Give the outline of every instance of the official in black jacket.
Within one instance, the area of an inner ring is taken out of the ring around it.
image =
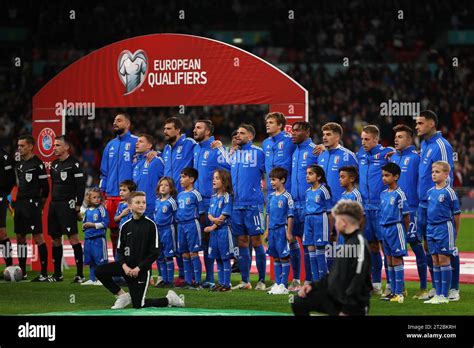
[[[292,304],[293,313],[299,316],[308,315],[313,311],[335,315],[368,315],[370,295],[372,288],[370,277],[371,268],[369,247],[359,228],[363,215],[362,207],[358,202],[347,200],[341,200],[332,208],[332,213],[335,218],[335,226],[338,232],[344,236],[344,244],[335,250],[328,248],[334,258],[334,263],[329,274],[317,282],[303,286]]]
[[[134,217],[124,223],[120,230],[117,250],[118,262],[111,263],[99,266],[95,270],[96,276],[109,291],[117,297],[116,301],[112,309],[121,309],[126,307],[131,303],[133,308],[152,307],[165,307],[169,306],[184,307],[184,299],[180,298],[175,292],[170,290],[165,298],[155,299],[145,299],[150,279],[151,273],[150,269],[154,261],[158,258],[160,251],[158,230],[156,224],[150,219],[144,215],[146,208],[146,196],[144,192],[137,191],[130,194],[128,205]],[[125,278],[129,289],[129,294],[122,290],[113,280],[113,276],[121,276]]]
[[[17,145],[19,153],[21,157],[16,166],[16,173],[18,181],[18,190],[14,218],[14,228],[17,238],[17,253],[20,267],[23,272],[23,278],[26,279],[27,247],[27,243],[26,236],[31,233],[39,252],[41,268],[41,274],[31,281],[38,282],[45,282],[49,281],[47,273],[48,259],[48,252],[46,244],[43,237],[42,220],[42,210],[49,193],[48,175],[46,171],[45,165],[33,152],[35,140],[31,135],[21,135],[18,139]]]

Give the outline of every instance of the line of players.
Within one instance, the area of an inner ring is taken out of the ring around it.
[[[266,259],[261,237],[264,230],[262,214],[264,201],[259,181],[266,172],[267,184],[273,180],[269,175],[276,167],[283,167],[288,173],[284,181],[286,190],[291,194],[294,206],[291,233],[286,233],[289,240],[289,253],[294,279],[289,290],[298,290],[300,270],[299,247],[296,238],[303,238],[306,278],[306,283],[318,274],[326,272],[323,248],[330,240],[314,241],[314,249],[304,241],[306,192],[310,185],[306,180],[307,168],[316,163],[322,168],[331,191],[328,209],[343,196],[344,187],[339,184],[349,172],[340,171],[341,167],[357,166],[360,177],[360,191],[352,195],[363,203],[366,216],[365,236],[371,242],[373,271],[372,277],[375,293],[381,293],[381,278],[382,260],[379,249],[382,236],[380,225],[380,195],[384,187],[381,169],[389,160],[401,166],[400,187],[406,194],[411,213],[410,223],[407,239],[416,255],[421,292],[415,296],[425,300],[435,295],[426,291],[426,262],[433,276],[436,272],[431,256],[427,258],[421,244],[422,238],[426,239],[428,191],[433,185],[431,178],[431,165],[438,160],[446,161],[453,167],[452,148],[436,129],[438,121],[436,115],[430,111],[423,111],[417,119],[416,129],[419,136],[424,137],[421,149],[421,158],[414,150],[412,129],[402,125],[395,127],[395,149],[382,147],[378,142],[379,134],[376,126],[365,126],[362,132],[362,147],[357,156],[340,145],[343,127],[332,122],[322,127],[324,147],[315,145],[311,140],[311,124],[304,122],[293,124],[291,137],[283,131],[286,121],[281,113],[272,113],[266,116],[267,132],[270,136],[263,142],[263,150],[251,144],[256,132],[250,125],[242,125],[235,134],[232,149],[228,152],[212,138],[213,126],[208,120],[197,121],[194,131],[194,140],[181,135],[182,123],[177,117],[165,121],[164,133],[168,142],[162,158],[152,151],[153,141],[149,136],[134,137],[130,132],[130,117],[121,113],[114,119],[114,130],[118,137],[110,142],[104,150],[101,169],[101,188],[107,195],[106,205],[109,216],[115,215],[120,199],[118,192],[122,179],[135,179],[139,189],[153,197],[157,181],[162,172],[174,180],[178,192],[184,190],[179,179],[183,168],[195,167],[199,173],[195,187],[201,194],[206,212],[213,194],[212,177],[216,169],[230,170],[234,195],[234,204],[232,212],[232,233],[237,237],[238,247],[233,250],[237,254],[243,281],[233,289],[250,289],[249,274],[250,265],[249,240],[255,250],[259,279],[256,289],[264,289]],[[205,256],[206,278],[203,285],[210,286],[214,283],[213,260],[209,255],[208,233],[203,233],[201,244]],[[450,258],[453,271],[453,280],[449,295],[450,300],[459,300],[459,257],[454,249]],[[75,246],[80,244],[71,226],[58,226],[69,236],[74,249],[78,272],[77,281],[82,280],[82,250]],[[182,285],[186,274],[185,262],[178,253],[176,257],[180,273],[175,285]],[[392,265],[386,263],[387,285],[384,295],[391,295],[390,274]],[[153,214],[154,199],[148,200],[147,214]],[[53,247],[53,258],[55,262],[59,257],[57,242]],[[79,194],[74,197],[76,212],[82,201]],[[286,276],[288,254],[277,258],[283,261]],[[61,274],[55,264],[55,273],[51,279],[60,280]],[[109,219],[112,235],[116,235],[113,219]],[[268,191],[271,198],[275,189],[272,184]],[[332,232],[332,222],[328,221],[325,226]],[[317,272],[310,266],[315,263],[319,266]],[[139,160],[134,163],[135,150]],[[40,259],[45,260],[44,253],[40,252]],[[63,181],[60,171],[56,176]],[[70,199],[68,203],[71,210],[73,205]],[[75,178],[76,172],[68,175]],[[72,168],[80,166],[75,162]],[[62,214],[57,214],[59,222]],[[315,225],[323,226],[322,222]]]

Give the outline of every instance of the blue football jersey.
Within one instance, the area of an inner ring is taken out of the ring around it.
[[[128,204],[125,200],[124,202],[120,202],[117,208],[117,210],[115,216],[117,216],[121,214],[127,207],[128,209]],[[129,213],[121,218],[120,222],[119,223],[119,227],[121,227],[127,220],[131,219],[133,215],[132,214],[130,210]]]
[[[159,198],[156,200],[155,207],[154,221],[158,227],[162,227],[171,225],[174,221],[175,212],[177,211],[177,204],[173,197],[169,197],[168,199],[162,200]]]
[[[306,215],[319,214],[330,211],[332,203],[331,202],[331,195],[329,191],[324,184],[314,190],[310,187],[306,192],[306,206],[305,213]]]
[[[225,192],[223,195],[214,194],[211,198],[208,212],[212,217],[217,218],[222,215],[230,217],[232,212],[232,196]],[[224,226],[229,226],[230,222],[228,217],[219,227],[220,228]]]
[[[455,215],[460,214],[460,207],[458,198],[454,190],[447,184],[444,188],[438,189],[435,187],[431,188],[427,193],[428,197],[427,220],[428,224],[437,224],[452,220]]]
[[[195,189],[189,191],[183,191],[178,194],[177,198],[178,208],[176,214],[176,218],[177,222],[185,222],[190,221],[194,219],[199,219],[200,215],[204,214],[205,210],[202,197],[200,193]]]
[[[408,205],[408,201],[404,192],[398,187],[396,189],[390,192],[388,188],[380,193],[380,225],[388,225],[397,223],[401,223],[403,220],[403,216],[410,213],[410,210]]]
[[[104,206],[100,205],[96,208],[90,207],[85,210],[83,219],[83,223],[89,222],[95,224],[95,228],[88,228],[84,230],[85,237],[86,239],[95,237],[100,236],[105,236],[106,230],[109,223],[109,220],[107,212]]]
[[[275,191],[269,195],[269,199],[267,211],[269,215],[269,229],[274,229],[283,226],[287,225],[288,218],[294,216],[294,203],[291,194],[286,190],[281,194],[278,195]]]

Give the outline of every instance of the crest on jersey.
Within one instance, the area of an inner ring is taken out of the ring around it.
[[[334,163],[334,164],[338,164],[340,159],[340,156],[335,156]]]
[[[165,213],[163,214],[167,213],[168,209],[168,207],[167,206],[163,206],[162,209],[162,213]]]
[[[283,206],[283,201],[281,200],[279,200],[278,205],[279,208],[282,208]]]
[[[426,156],[426,157],[430,157],[432,150],[431,148],[430,148],[427,153]]]
[[[61,180],[65,181],[67,178],[67,172],[61,172],[60,175]]]
[[[380,153],[378,153],[374,155],[373,158],[377,160],[380,159]]]
[[[303,160],[306,160],[308,157],[308,152],[304,152],[303,156]]]
[[[130,150],[131,143],[126,143],[125,146],[125,150],[128,151]]]
[[[209,156],[209,151],[205,151],[204,156],[203,155],[204,159],[206,159],[207,160]]]
[[[316,195],[315,198],[315,202],[319,203],[321,200],[321,199],[320,195]]]
[[[93,214],[93,220],[96,221],[98,220],[98,214]]]
[[[394,205],[395,201],[395,197],[391,197],[390,200],[390,205]]]
[[[407,158],[404,160],[404,164],[405,166],[408,165],[409,161],[409,158]]]
[[[222,201],[219,201],[218,206],[219,209],[222,208]]]
[[[284,144],[285,143],[281,142],[279,143],[278,144],[278,149],[281,150],[283,149]]]
[[[27,182],[31,182],[31,181],[33,177],[34,176],[30,173],[26,173],[25,178],[25,179]]]
[[[180,146],[182,145],[178,146],[176,151],[177,151],[178,154],[182,152],[182,146]]]
[[[190,203],[190,199],[191,198],[187,197],[185,202],[187,203],[185,204],[189,204]]]
[[[440,202],[444,202],[445,195],[444,194],[440,194],[442,195],[439,195],[438,200]]]

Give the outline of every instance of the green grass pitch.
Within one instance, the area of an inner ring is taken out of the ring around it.
[[[109,309],[115,299],[103,287],[85,286],[70,283],[75,271],[71,269],[65,271],[65,281],[61,283],[32,283],[28,282],[8,283],[0,280],[0,315],[34,314],[61,311],[69,311],[96,310]],[[184,294],[187,308],[230,310],[256,310],[285,313],[291,313],[290,301],[292,297],[285,295],[269,295],[264,292],[251,290],[235,291],[228,293],[214,293],[206,291],[176,290],[178,294]],[[427,305],[411,298],[418,288],[418,282],[407,282],[406,285],[409,295],[404,304],[384,302],[374,297],[371,302],[370,315],[474,315],[474,285],[460,284],[461,300],[444,305]],[[458,238],[458,246],[461,251],[474,251],[474,219],[463,219],[461,232]],[[147,298],[163,297],[168,290],[149,287]],[[234,284],[240,280],[239,275],[232,275],[232,280]],[[251,279],[254,286],[257,280],[255,274]],[[12,223],[8,220],[9,234]],[[35,275],[30,273],[30,279]],[[272,283],[267,281],[268,286]],[[86,277],[88,272],[86,267]]]

